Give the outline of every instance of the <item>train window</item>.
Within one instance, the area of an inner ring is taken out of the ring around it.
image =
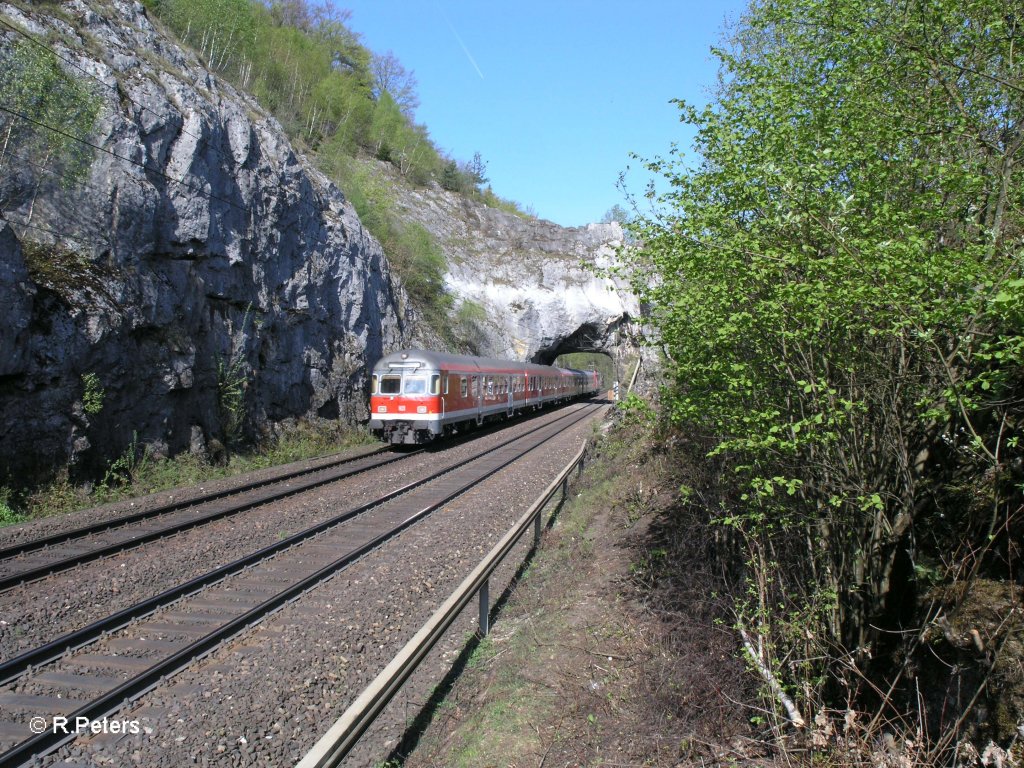
[[[430,376],[430,395],[440,395],[440,377],[437,373]]]
[[[426,381],[424,377],[420,376],[406,376],[404,390],[405,394],[424,394],[426,391]]]
[[[460,379],[460,394],[463,398],[467,397],[468,393],[468,386],[467,377],[463,376]]]
[[[494,396],[494,381],[493,377],[489,376],[487,378],[486,390],[486,394],[489,398]]]
[[[384,375],[380,377],[379,384],[379,392],[382,394],[398,394],[401,389],[401,377],[397,375]]]

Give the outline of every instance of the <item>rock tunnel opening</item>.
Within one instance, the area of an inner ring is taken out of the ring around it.
[[[599,371],[605,384],[611,389],[614,382],[621,382],[626,373],[626,365],[620,344],[621,340],[620,327],[629,321],[628,315],[605,325],[589,323],[579,326],[573,333],[539,349],[530,361],[548,365],[586,370],[593,369]]]

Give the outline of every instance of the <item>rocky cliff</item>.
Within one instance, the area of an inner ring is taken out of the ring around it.
[[[337,188],[292,149],[277,123],[248,97],[210,75],[193,56],[168,43],[153,26],[139,3],[116,1],[100,16],[85,2],[63,3],[61,18],[0,3],[0,14],[36,39],[49,40],[70,74],[85,81],[102,102],[88,174],[79,184],[50,184],[45,167],[8,158],[0,195],[0,298],[6,314],[0,333],[0,462],[9,475],[43,474],[64,462],[107,462],[136,438],[163,453],[202,447],[207,440],[244,427],[263,427],[293,416],[363,417],[366,368],[382,353],[410,341],[402,292],[390,275],[384,255]],[[4,46],[13,45],[18,34],[4,27]]]

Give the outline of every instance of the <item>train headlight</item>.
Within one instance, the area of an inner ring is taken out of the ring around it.
[[[417,413],[422,414],[428,413],[427,412],[427,407],[423,405],[419,405],[421,406],[417,406]]]

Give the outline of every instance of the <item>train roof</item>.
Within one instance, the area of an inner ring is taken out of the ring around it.
[[[425,368],[434,369],[465,368],[485,371],[512,367],[538,374],[554,372],[567,373],[576,373],[565,369],[532,363],[495,358],[486,358],[432,351],[415,348],[411,348],[392,353],[381,358],[374,366],[375,371],[386,369],[393,366],[397,368],[408,367],[410,363],[422,363]]]

